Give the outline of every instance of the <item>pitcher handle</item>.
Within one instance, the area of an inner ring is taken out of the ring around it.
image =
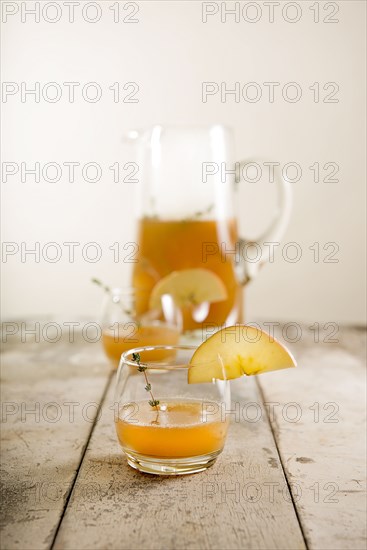
[[[250,241],[246,239],[239,238],[239,256],[236,270],[241,284],[246,284],[254,278],[263,264],[269,261],[273,249],[272,245],[280,244],[282,238],[288,225],[290,219],[292,207],[292,192],[291,183],[283,178],[281,171],[279,166],[274,166],[274,183],[276,184],[278,193],[278,207],[273,219],[264,233],[259,238],[254,241]],[[254,160],[240,161],[241,171],[244,165],[255,162]],[[256,251],[256,255],[251,253],[251,258],[249,259],[248,249],[252,246]]]

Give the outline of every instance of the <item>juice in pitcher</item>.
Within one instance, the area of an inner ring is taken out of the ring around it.
[[[235,219],[225,220],[199,220],[195,219],[167,220],[145,217],[140,221],[138,229],[138,262],[134,265],[133,278],[133,287],[146,291],[146,303],[142,304],[142,308],[149,309],[149,294],[160,279],[175,271],[193,268],[203,268],[216,274],[224,284],[226,291],[226,298],[219,301],[210,303],[204,319],[200,322],[191,315],[189,311],[183,311],[183,330],[193,330],[201,328],[203,323],[219,325],[237,322],[241,320],[241,309],[242,297],[241,287],[236,278],[234,267],[234,253],[238,237]]]

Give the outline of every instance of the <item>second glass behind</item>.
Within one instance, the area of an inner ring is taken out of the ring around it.
[[[104,351],[114,367],[117,368],[122,354],[128,350],[142,346],[167,345],[174,345],[178,343],[182,328],[181,312],[176,306],[171,296],[167,294],[161,297],[161,307],[144,313],[138,313],[141,309],[140,304],[146,301],[145,292],[130,288],[114,288],[107,294],[103,308],[102,327],[102,340]]]

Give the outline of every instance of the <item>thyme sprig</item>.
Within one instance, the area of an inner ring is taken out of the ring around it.
[[[132,360],[137,363],[138,367],[138,371],[143,373],[145,378],[146,386],[145,385],[145,390],[150,393],[151,399],[150,401],[149,399],[149,405],[159,411],[159,407],[158,406],[160,402],[160,401],[155,399],[153,395],[151,385],[148,380],[147,374],[146,372],[148,367],[140,362],[141,358],[139,353],[133,353],[132,356]]]
[[[211,204],[205,209],[201,211],[197,211],[192,214],[192,215],[187,217],[182,220],[183,222],[187,222],[193,220],[195,220],[204,216],[207,214],[211,213],[214,207],[214,204]]]
[[[106,286],[102,281],[96,278],[92,278],[91,281],[92,282],[97,285],[101,287],[106,293],[110,293],[111,291],[110,287]]]
[[[94,278],[93,279],[92,277],[91,282],[95,284],[101,288],[108,294],[111,296],[112,296],[111,288],[103,283],[100,279]],[[134,312],[128,309],[124,308],[122,304],[121,305],[120,303],[122,312],[126,314],[127,315],[131,316],[135,313]],[[139,326],[139,323],[136,324]]]

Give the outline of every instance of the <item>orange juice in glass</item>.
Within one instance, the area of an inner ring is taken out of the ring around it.
[[[181,316],[170,296],[165,296],[162,300],[162,306],[154,311],[148,311],[143,314],[138,314],[139,304],[145,300],[145,295],[132,289],[112,289],[106,299],[102,327],[102,342],[105,353],[115,368],[117,368],[123,352],[138,346],[153,346],[157,344],[173,345],[178,342],[181,329]],[[164,357],[164,351],[161,356]]]
[[[143,472],[161,475],[178,475],[203,471],[213,464],[223,449],[227,433],[228,423],[225,412],[229,409],[230,393],[228,381],[218,380],[196,385],[188,385],[188,362],[196,348],[192,346],[157,346],[137,348],[123,354],[119,368],[115,398],[117,409],[115,423],[118,440],[130,466]]]

